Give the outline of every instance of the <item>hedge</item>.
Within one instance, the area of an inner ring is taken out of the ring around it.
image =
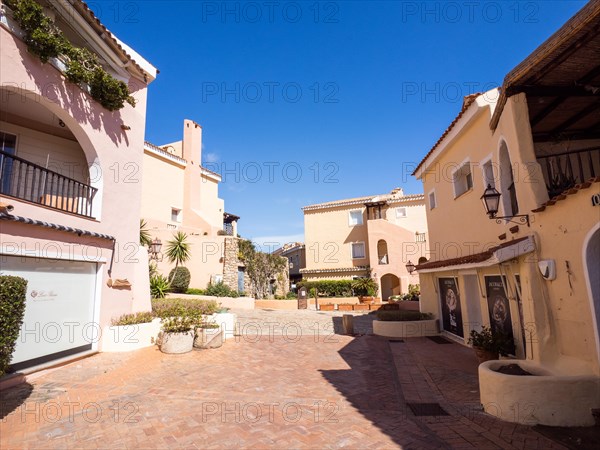
[[[202,315],[210,315],[217,312],[221,309],[215,300],[184,299],[175,299],[152,299],[152,310],[155,316],[160,318],[179,317],[186,317],[197,318]]]
[[[0,376],[6,372],[12,357],[23,321],[25,309],[27,286],[28,281],[20,277],[3,275],[5,276],[0,276]]]
[[[302,281],[297,284],[298,288],[304,287],[309,291],[312,289],[317,289],[319,295],[329,297],[347,297],[354,296],[352,285],[354,280],[321,280],[317,281]]]

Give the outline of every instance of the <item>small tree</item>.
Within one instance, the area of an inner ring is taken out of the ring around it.
[[[166,256],[170,263],[175,263],[176,269],[180,264],[183,265],[191,258],[190,245],[187,241],[188,235],[180,231],[173,235],[173,239],[167,242],[166,251]]]
[[[256,251],[254,246],[249,240],[242,240],[238,242],[239,257],[244,263],[246,267],[246,272],[251,280],[253,293],[256,298],[267,298],[270,294],[269,288],[271,279],[285,269],[288,263],[286,258],[281,257],[274,255]]]

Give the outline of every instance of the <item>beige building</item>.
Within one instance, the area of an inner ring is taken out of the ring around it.
[[[285,257],[288,261],[288,275],[290,286],[290,288],[295,287],[295,284],[302,280],[302,275],[301,270],[306,267],[306,248],[304,243],[296,242],[290,242],[273,252],[274,255]]]
[[[408,292],[408,285],[418,283],[418,277],[407,273],[406,265],[410,259],[415,263],[426,254],[427,228],[424,195],[404,195],[403,190],[398,188],[388,194],[335,201],[303,207],[305,227],[306,268],[301,270],[304,280],[335,279],[348,279],[371,276],[376,280],[379,286],[379,296],[386,301],[390,296]]]
[[[183,124],[183,140],[159,146],[144,142],[143,171],[143,193],[141,209],[141,216],[146,222],[153,239],[158,238],[163,245],[162,252],[164,253],[167,242],[173,238],[173,234],[178,231],[186,233],[191,247],[191,260],[184,265],[191,271],[191,280],[190,287],[205,288],[208,283],[223,281],[224,271],[233,269],[226,266],[225,255],[226,237],[237,236],[237,221],[239,217],[226,213],[224,207],[224,201],[218,197],[218,187],[221,180],[220,175],[201,166],[202,138],[202,126],[190,120],[185,120]],[[174,266],[159,254],[157,264],[159,272],[167,275]]]
[[[600,84],[597,51],[600,41],[597,30],[600,23],[600,2],[591,2],[560,30],[508,74],[501,89],[466,97],[460,113],[413,172],[423,183],[427,204],[430,260],[417,266],[421,287],[421,310],[437,315],[445,335],[466,345],[470,331],[485,325],[514,337],[512,353],[522,367],[539,376],[523,377],[499,374],[493,370],[503,362],[491,362],[480,365],[481,400],[486,411],[513,422],[555,425],[593,425],[593,411],[600,407],[600,374],[598,330],[600,323],[600,130],[599,116],[600,98],[592,93]],[[488,216],[482,202],[484,191],[493,213]]]

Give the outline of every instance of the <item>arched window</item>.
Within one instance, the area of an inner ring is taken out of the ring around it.
[[[500,175],[500,189],[503,209],[506,216],[513,216],[519,213],[519,208],[512,166],[508,149],[506,143],[502,140],[499,153]]]
[[[379,265],[384,265],[389,264],[388,249],[387,244],[385,240],[379,240],[377,245],[378,261]]]

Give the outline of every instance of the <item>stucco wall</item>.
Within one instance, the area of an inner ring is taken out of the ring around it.
[[[305,211],[304,215],[306,254],[306,269],[318,269],[345,268],[368,265],[369,257],[367,219],[364,206],[355,206],[353,207],[346,207],[330,208],[325,210]],[[365,258],[357,259],[352,259],[351,244],[357,242],[365,242]],[[349,212],[359,210],[363,212],[363,225],[349,226]]]
[[[178,223],[171,220],[171,209],[175,208],[183,210],[184,182],[184,168],[177,164],[166,160],[148,152],[144,152],[143,159],[143,168],[142,177],[143,191],[141,212],[141,216],[145,219],[153,219],[166,225],[167,223],[174,224]],[[185,220],[186,211],[182,211],[182,220]]]

